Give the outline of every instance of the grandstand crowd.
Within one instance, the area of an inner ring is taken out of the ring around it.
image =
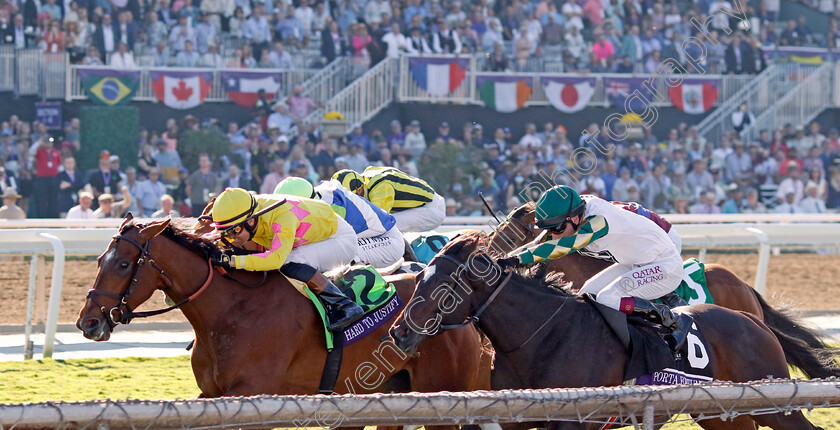
[[[699,135],[696,126],[682,124],[657,137],[648,130],[637,140],[610,143],[600,133],[597,147],[616,147],[604,155],[589,141],[557,123],[527,124],[523,135],[512,135],[508,126],[486,127],[474,122],[430,125],[423,134],[419,121],[392,121],[389,129],[367,132],[357,123],[349,136],[332,136],[314,129],[300,134],[292,142],[277,129],[275,112],[265,122],[255,121],[241,129],[236,123],[220,125],[188,116],[180,122],[171,119],[164,130],[141,130],[137,145],[137,162],[127,166],[105,150],[98,155],[98,167],[85,172],[78,169],[73,155],[85,149],[80,146],[78,118],[67,122],[63,131],[50,136],[42,123],[26,123],[13,116],[0,124],[0,190],[6,202],[0,217],[120,217],[129,210],[140,216],[197,215],[211,198],[227,187],[238,187],[269,194],[284,177],[302,177],[314,184],[347,167],[361,172],[369,165],[392,166],[429,181],[446,200],[447,216],[489,215],[478,196],[485,196],[495,210],[504,212],[537,197],[549,184],[566,183],[582,193],[595,194],[609,200],[634,201],[661,213],[820,213],[840,210],[840,132],[834,127],[825,134],[816,121],[807,128],[786,125],[776,130],[764,130],[755,142],[743,142],[734,131],[715,143]],[[215,158],[202,153],[196,166],[183,166],[177,141],[186,132],[204,127],[215,129],[230,142],[230,152]],[[598,160],[571,159],[576,148],[586,147],[599,156]],[[591,124],[587,130],[591,136],[599,132],[598,124]]]
[[[743,3],[749,24],[719,12],[721,7],[734,8],[730,0],[471,0],[201,0],[0,0],[0,43],[22,48],[35,46],[47,52],[69,51],[73,63],[129,68],[140,66],[277,68],[318,67],[340,56],[349,56],[365,67],[401,53],[482,53],[486,70],[542,71],[548,63],[559,64],[561,70],[627,73],[655,69],[661,58],[680,58],[679,49],[686,37],[696,37],[706,45],[707,57],[702,66],[714,72],[755,74],[763,68],[764,50],[777,46],[807,46],[836,47],[840,36],[836,0],[803,0],[804,4],[832,16],[829,31],[815,31],[804,15],[797,20],[779,21],[780,0],[755,0]],[[717,14],[723,21],[711,21],[710,33],[704,34],[689,23],[692,17],[703,23],[709,14]],[[720,25],[728,19],[729,27],[749,30],[729,35]]]

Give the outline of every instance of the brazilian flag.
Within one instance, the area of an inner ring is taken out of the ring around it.
[[[97,103],[112,106],[129,102],[133,97],[139,84],[141,74],[140,71],[130,71],[107,69],[89,69],[86,68],[78,70],[79,78],[87,93],[89,98]]]

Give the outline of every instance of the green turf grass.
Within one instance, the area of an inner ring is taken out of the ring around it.
[[[191,369],[188,356],[165,358],[129,358],[11,361],[0,363],[0,403],[10,403],[56,401],[75,401],[113,399],[160,399],[193,398],[199,394]],[[809,417],[812,422],[827,429],[840,429],[840,408],[814,410]],[[683,422],[664,426],[663,430],[700,429],[698,425]]]

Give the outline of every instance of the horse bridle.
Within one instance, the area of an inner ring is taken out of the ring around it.
[[[146,262],[160,275],[165,277],[170,287],[175,284],[172,279],[151,257],[150,250],[151,240],[148,240],[142,245],[133,239],[118,233],[112,237],[117,243],[121,240],[133,245],[140,250],[140,256],[137,261],[137,266],[132,275],[129,285],[123,295],[94,289],[88,291],[87,298],[99,307],[111,329],[120,323],[127,324],[134,318],[143,318],[162,314],[174,310],[196,298],[209,286],[213,277],[213,268],[210,260],[208,259],[209,274],[202,286],[193,294],[173,305],[166,308],[143,312],[132,312],[127,303],[138,281],[138,274]],[[117,299],[119,303],[109,310],[96,299],[96,295]],[[119,319],[115,318],[114,313],[119,313]]]
[[[439,325],[439,330],[451,330],[460,328],[479,321],[480,316],[496,298],[504,287],[507,285],[512,276],[513,272],[511,270],[507,276],[495,289],[488,299],[476,310],[474,314],[467,317],[463,322],[454,324],[443,324]],[[448,255],[442,254],[437,254],[429,263],[427,267],[432,265],[436,259],[440,258],[455,263],[459,268],[467,264],[463,263]],[[481,254],[488,260],[488,264],[494,264],[492,259],[486,254]]]

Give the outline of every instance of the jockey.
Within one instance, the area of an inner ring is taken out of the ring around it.
[[[581,196],[573,189],[563,184],[546,191],[536,204],[536,227],[548,230],[552,239],[542,243],[531,243],[513,252],[517,255],[498,260],[501,267],[511,267],[559,258],[576,251],[582,250],[615,263],[585,282],[580,292],[594,294],[597,302],[627,314],[634,314],[670,329],[674,342],[672,346],[676,351],[685,340],[692,320],[686,315],[675,315],[667,306],[649,301],[673,292],[681,282],[683,264],[676,247],[662,228],[630,212],[592,195]]]
[[[663,218],[655,212],[644,207],[637,203],[633,202],[628,203],[626,202],[611,201],[612,204],[631,212],[649,219],[665,231],[680,253],[682,244],[681,238],[670,222]]]
[[[273,192],[277,194],[283,194],[322,200],[331,205],[333,211],[347,222],[354,230],[358,239],[358,247],[355,260],[380,268],[390,266],[397,262],[403,255],[405,247],[402,235],[396,227],[394,217],[365,199],[349,191],[336,180],[324,181],[314,188],[306,179],[295,177],[288,177],[279,183]]]
[[[421,232],[435,229],[441,224],[445,216],[445,201],[426,182],[421,179],[413,177],[393,167],[368,167],[361,175],[353,170],[346,169],[336,172],[332,178],[340,182],[344,187],[361,196],[365,197],[374,204],[394,216],[397,228],[402,232]]]
[[[322,272],[350,262],[356,254],[356,237],[353,229],[324,202],[291,196],[267,195],[253,195],[241,188],[228,188],[217,197],[212,210],[213,227],[220,232],[222,241],[231,243],[236,247],[242,247],[251,240],[264,247],[265,251],[261,253],[233,255],[222,254],[213,264],[224,267],[256,271],[279,270],[287,276],[305,282],[327,307],[330,321],[329,331],[339,331],[363,317],[363,310],[340,291]]]

